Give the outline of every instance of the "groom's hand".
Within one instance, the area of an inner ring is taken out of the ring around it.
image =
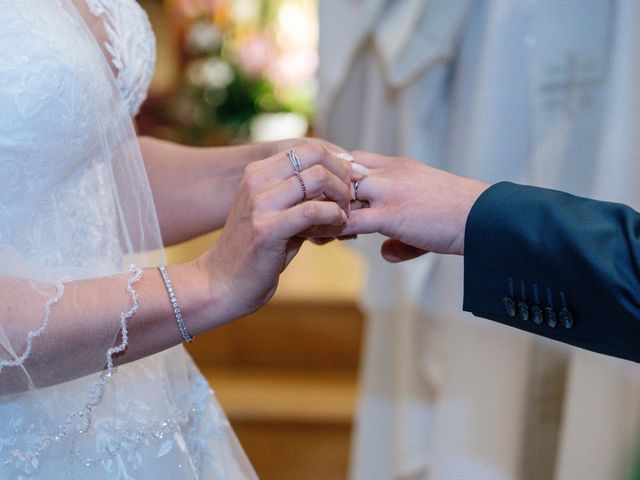
[[[389,261],[396,262],[415,258],[427,252],[463,255],[464,251],[464,235],[467,218],[472,206],[480,195],[489,185],[478,181],[454,175],[425,165],[411,158],[395,158],[356,151],[352,168],[355,177],[360,177],[355,204],[364,208],[353,208],[346,227],[342,233],[347,235],[379,232],[391,238],[382,246],[382,255]]]
[[[381,246],[381,254],[385,260],[391,263],[397,263],[414,259],[429,252],[418,248],[395,239],[386,239]]]

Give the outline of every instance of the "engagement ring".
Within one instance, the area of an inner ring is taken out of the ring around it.
[[[295,151],[293,149],[289,151],[287,155],[293,168],[296,173],[300,173],[302,171],[302,167],[301,162]]]

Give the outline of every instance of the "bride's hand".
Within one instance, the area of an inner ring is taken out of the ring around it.
[[[340,226],[346,223],[350,207],[350,170],[348,161],[340,158],[320,143],[308,143],[295,150],[302,164],[300,178],[296,176],[286,151],[269,158],[249,164],[238,189],[226,223],[220,238],[207,252],[196,261],[197,266],[208,275],[211,296],[217,304],[217,324],[223,323],[248,314],[259,308],[271,298],[277,286],[279,275],[296,255],[304,240],[298,235],[316,225],[327,225]],[[327,199],[302,201],[305,198],[314,199],[322,196]]]
[[[430,167],[410,158],[394,158],[356,151],[352,168],[357,169],[359,164],[368,169],[367,175],[359,180],[356,201],[344,234],[354,234],[379,232],[391,238],[383,244],[382,255],[389,261],[396,262],[411,259],[428,252],[463,255],[464,251],[464,236],[466,221],[472,206],[480,195],[490,185],[474,180],[461,177]],[[361,176],[362,171],[354,172],[354,177]]]
[[[306,145],[312,145],[325,147],[328,151],[333,153],[341,159],[352,161],[353,157],[347,150],[322,138],[315,138],[306,137],[302,138],[293,138],[265,143],[266,152],[269,152],[269,156],[274,155],[282,151],[287,151],[293,148],[300,148]],[[314,227],[302,235],[311,242],[317,245],[323,245],[335,240],[347,240],[355,238],[357,236],[322,236],[322,228]]]
[[[345,160],[352,160],[352,156],[348,151],[341,147],[321,138],[302,137],[300,138],[293,138],[263,143],[263,151],[266,157],[270,157],[278,154],[279,153],[288,151],[295,148],[296,150],[310,146],[310,148],[323,147],[330,152]]]

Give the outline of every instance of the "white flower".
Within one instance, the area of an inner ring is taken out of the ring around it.
[[[189,50],[197,54],[211,52],[219,48],[222,42],[222,35],[218,29],[211,23],[206,21],[198,21],[193,24],[187,33],[186,40],[186,44]]]
[[[218,58],[213,57],[208,59],[194,62],[187,68],[187,76],[189,80],[193,85],[201,87],[221,90],[227,87],[233,80],[234,75],[233,70],[228,63]]]

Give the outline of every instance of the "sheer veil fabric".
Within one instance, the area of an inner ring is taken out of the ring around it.
[[[133,0],[113,0],[100,10],[101,1],[63,0],[0,0],[0,261],[0,297],[24,302],[17,308],[0,310],[0,478],[40,478],[45,479],[256,478],[252,469],[208,385],[181,346],[116,369],[105,368],[115,347],[126,348],[122,328],[135,329],[136,287],[142,271],[128,265],[153,266],[163,262],[162,241],[154,205],[131,116],[131,92],[123,91],[116,45],[105,41],[115,27],[109,8],[128,14],[139,8]],[[86,318],[91,348],[83,348],[82,338],[69,330],[55,308],[60,301],[70,305],[81,300],[65,295],[65,282],[106,276],[129,271],[123,278],[122,295],[111,299],[122,312],[107,329]],[[83,364],[85,371],[70,371],[68,365]],[[43,345],[56,352],[54,356],[41,354]]]

